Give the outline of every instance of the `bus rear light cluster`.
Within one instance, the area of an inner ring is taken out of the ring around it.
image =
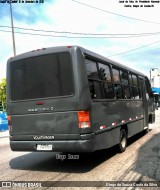
[[[90,126],[90,121],[89,112],[87,111],[79,111],[78,114],[78,120],[79,128],[89,128]]]
[[[111,126],[116,126],[118,124],[115,122],[111,124],[113,125]]]
[[[32,50],[32,52],[41,51],[42,50],[46,50],[46,48],[42,48],[40,49]]]
[[[12,129],[11,121],[11,117],[9,116],[7,116],[8,124],[10,132]]]
[[[36,102],[36,105],[44,105],[44,102]]]
[[[129,121],[132,121],[132,118],[129,118]]]
[[[124,123],[127,121],[125,120],[120,121],[123,123]]]
[[[101,128],[99,129],[105,129],[107,127],[104,125],[99,127]]]

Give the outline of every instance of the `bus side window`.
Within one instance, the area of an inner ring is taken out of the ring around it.
[[[95,96],[95,91],[93,83],[93,81],[89,81],[89,85],[90,93],[92,100]]]
[[[130,91],[130,87],[128,86],[123,86],[123,90],[124,96],[126,99],[130,99],[131,95]]]
[[[101,99],[102,98],[101,87],[99,82],[95,81],[89,81],[89,85],[90,93],[92,99]]]
[[[117,99],[123,99],[124,98],[121,85],[117,84],[115,84],[115,91]]]
[[[89,86],[90,91],[90,95],[92,99],[101,99],[102,97],[101,87],[100,83],[98,79],[98,74],[97,63],[94,61],[86,59],[85,61],[86,63],[87,74]]]
[[[121,81],[123,92],[123,94],[125,99],[130,99],[131,96],[130,91],[129,81],[128,76],[128,72],[123,70],[120,70]]]
[[[103,94],[103,98],[106,99],[114,99],[115,97],[114,91],[113,88],[113,84],[111,83],[102,83],[104,82],[101,83]]]
[[[133,74],[129,74],[130,83],[131,91],[131,97],[133,100],[136,99],[134,100],[139,99],[141,98],[139,85],[138,82],[138,77],[137,76]]]
[[[95,92],[95,97],[93,98],[98,99],[102,99],[102,95],[100,83],[101,82],[93,81]]]
[[[118,69],[112,68],[113,76],[114,83],[116,83],[120,84],[120,80],[119,71]]]
[[[114,83],[114,88],[117,99],[124,99],[124,95],[122,89],[122,85],[121,84],[119,70],[115,68],[112,68],[113,77]]]
[[[99,82],[95,81],[89,81],[89,85],[90,93],[92,99],[101,99],[102,97],[101,89],[100,84]]]
[[[86,62],[86,66],[88,79],[98,79],[98,76],[97,63],[93,61],[86,59],[85,62]]]
[[[103,99],[114,99],[115,97],[114,91],[113,84],[111,80],[111,75],[109,63],[107,66],[107,64],[99,63],[98,66],[99,70],[99,74],[101,82],[102,91],[103,97]]]
[[[133,84],[132,89],[134,97],[134,99],[140,99],[140,91],[138,81],[138,77],[136,75],[132,74],[132,80]]]
[[[111,76],[109,66],[101,63],[98,64],[99,67],[100,79],[107,82],[111,82]]]

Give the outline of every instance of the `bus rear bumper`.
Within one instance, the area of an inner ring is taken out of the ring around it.
[[[10,141],[10,146],[12,151],[19,151],[40,152],[76,152],[93,152],[94,150],[94,139],[91,139],[87,140],[75,140],[51,141]],[[52,150],[37,150],[37,145],[52,145]]]

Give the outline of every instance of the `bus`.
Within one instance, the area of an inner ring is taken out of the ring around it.
[[[9,59],[7,63],[7,109],[10,138],[10,146],[12,151],[28,151],[75,152],[92,152],[103,149],[106,149],[116,145],[120,152],[124,152],[126,148],[128,139],[134,135],[143,131],[147,131],[150,123],[155,121],[154,99],[149,80],[144,74],[86,49],[78,46],[60,46],[40,49],[25,53]]]

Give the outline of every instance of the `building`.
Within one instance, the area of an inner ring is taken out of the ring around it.
[[[160,69],[156,68],[152,68],[150,71],[150,78],[152,90],[155,96],[155,101],[157,106],[159,107],[160,105]]]

